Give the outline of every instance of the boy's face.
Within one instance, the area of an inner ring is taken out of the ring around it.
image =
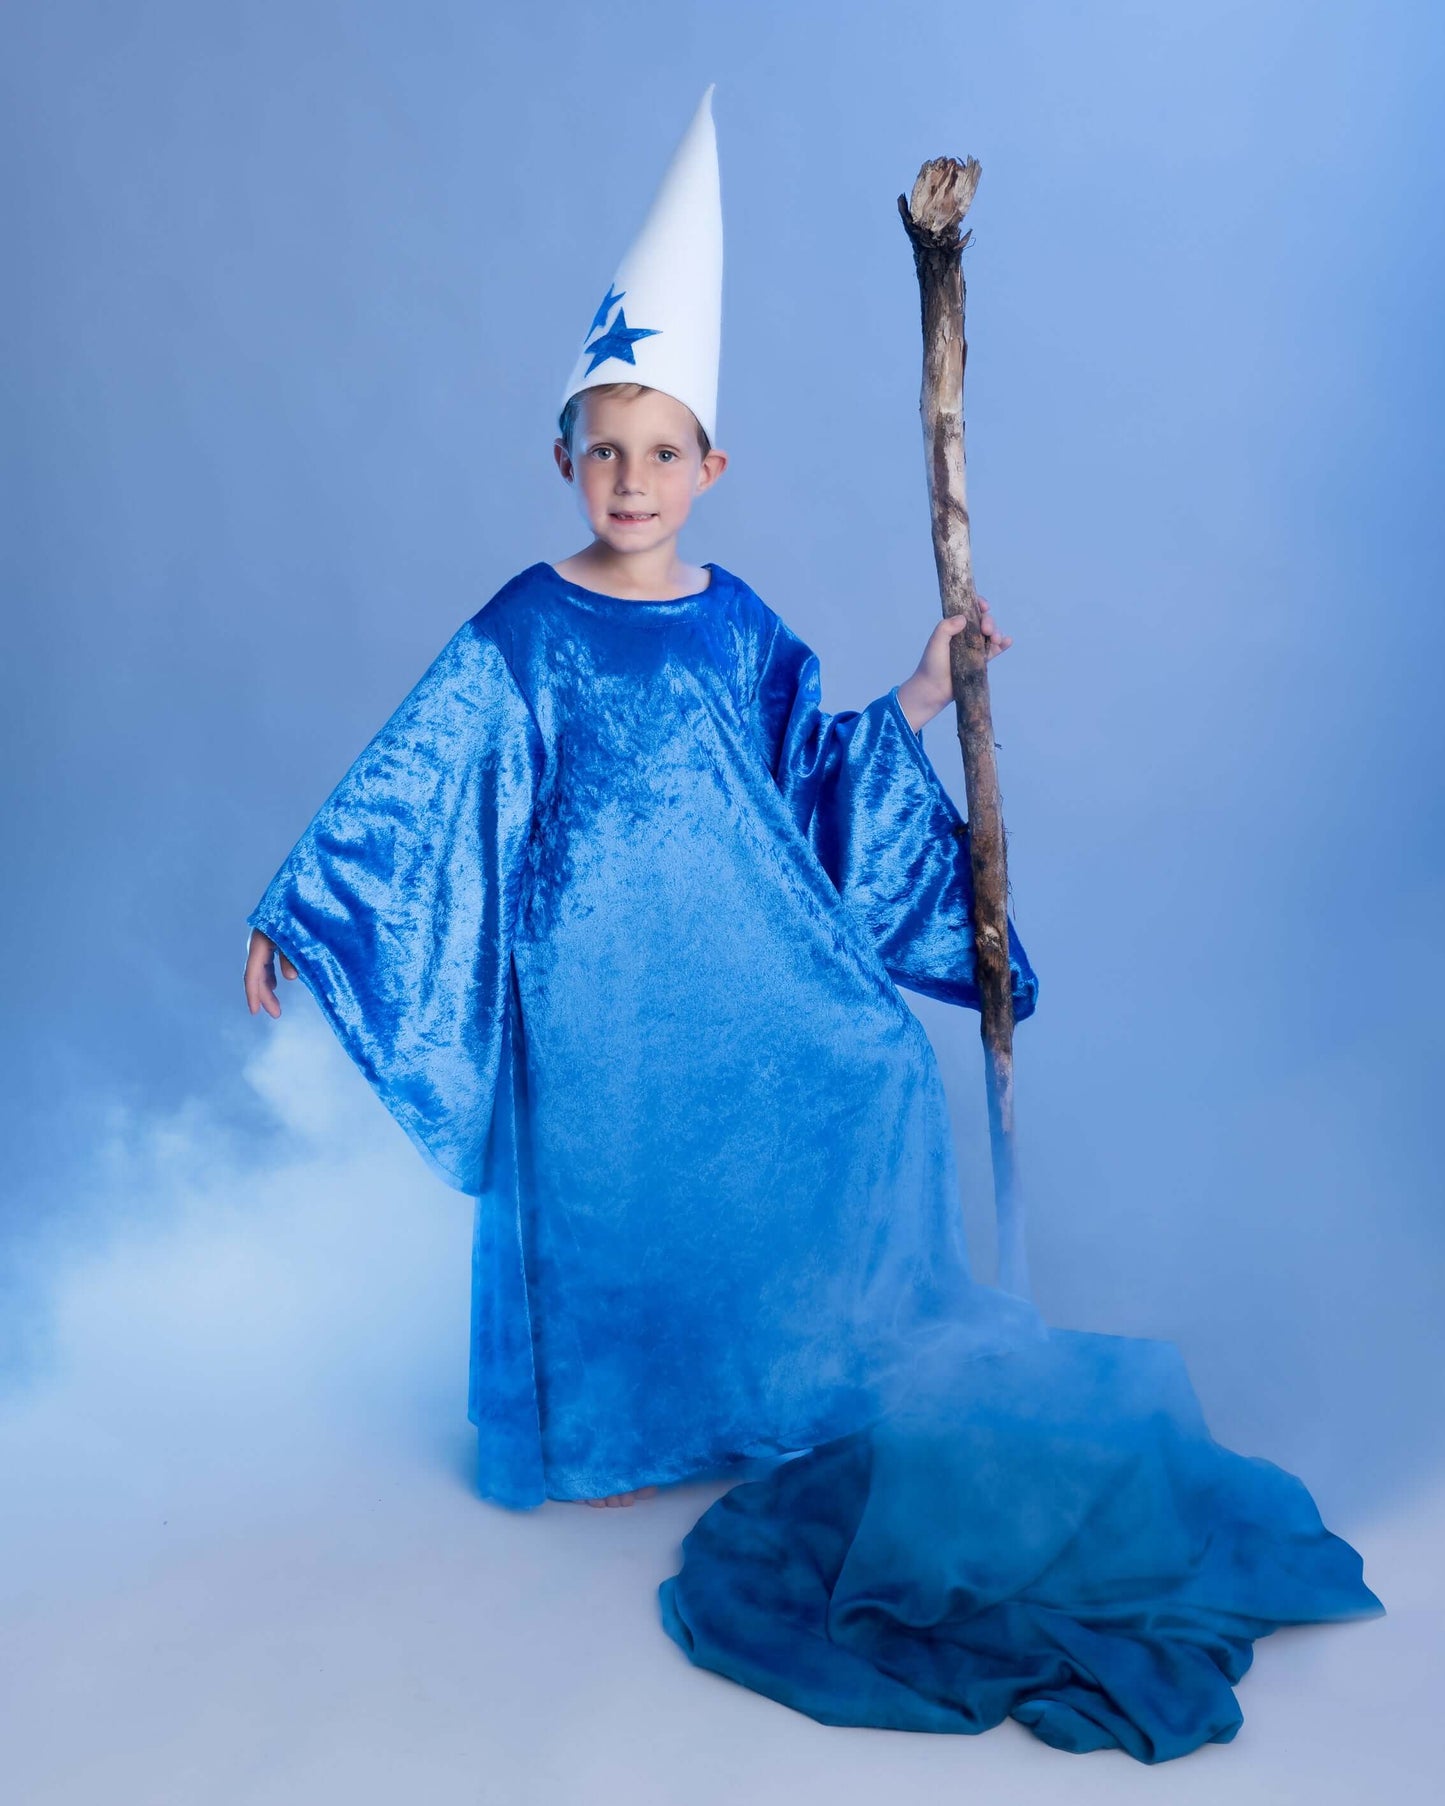
[[[694,415],[683,403],[660,391],[649,389],[631,398],[584,391],[574,427],[572,455],[559,438],[553,447],[561,473],[579,490],[579,504],[595,536],[619,554],[651,550],[675,536],[687,517],[694,497],[713,484],[728,460],[725,453],[715,450],[702,457]]]

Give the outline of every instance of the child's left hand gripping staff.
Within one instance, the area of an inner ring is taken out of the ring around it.
[[[950,649],[953,636],[964,628],[967,616],[959,614],[941,619],[930,636],[915,672],[898,687],[899,699],[911,724],[919,731],[954,698],[950,661]],[[981,632],[984,640],[987,660],[991,660],[1013,645],[1012,637],[1000,634],[987,601],[980,594]]]

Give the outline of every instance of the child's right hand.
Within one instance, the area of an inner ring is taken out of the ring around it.
[[[253,1015],[262,1008],[275,1019],[283,1012],[276,994],[275,956],[279,950],[269,938],[258,929],[251,929],[244,976],[245,993],[250,1011]],[[280,953],[281,974],[288,980],[296,980],[299,972],[286,955]]]

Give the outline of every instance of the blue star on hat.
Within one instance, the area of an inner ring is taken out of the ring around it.
[[[596,312],[584,336],[584,340],[599,328],[605,325],[608,316],[613,306],[622,299],[626,291],[616,291],[610,283],[608,291]]]
[[[635,365],[632,345],[636,340],[649,336],[656,336],[661,329],[628,328],[619,296],[619,305],[615,321],[603,335],[584,347],[591,359],[586,372],[589,376],[603,361],[613,358]],[[608,302],[605,301],[593,323],[594,327],[605,318]]]

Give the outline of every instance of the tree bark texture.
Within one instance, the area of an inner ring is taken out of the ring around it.
[[[899,212],[911,243],[920,292],[924,366],[920,401],[935,559],[944,616],[965,615],[966,625],[951,641],[951,669],[965,776],[969,849],[974,901],[974,931],[998,1234],[998,1282],[1002,1289],[1027,1298],[1029,1290],[1022,1218],[1017,1191],[1014,1129],[1012,989],[1008,947],[1006,847],[998,783],[982,615],[974,585],[964,443],[965,291],[961,255],[972,234],[959,232],[981,174],[978,161],[941,158],[923,164],[910,197],[898,196]]]

